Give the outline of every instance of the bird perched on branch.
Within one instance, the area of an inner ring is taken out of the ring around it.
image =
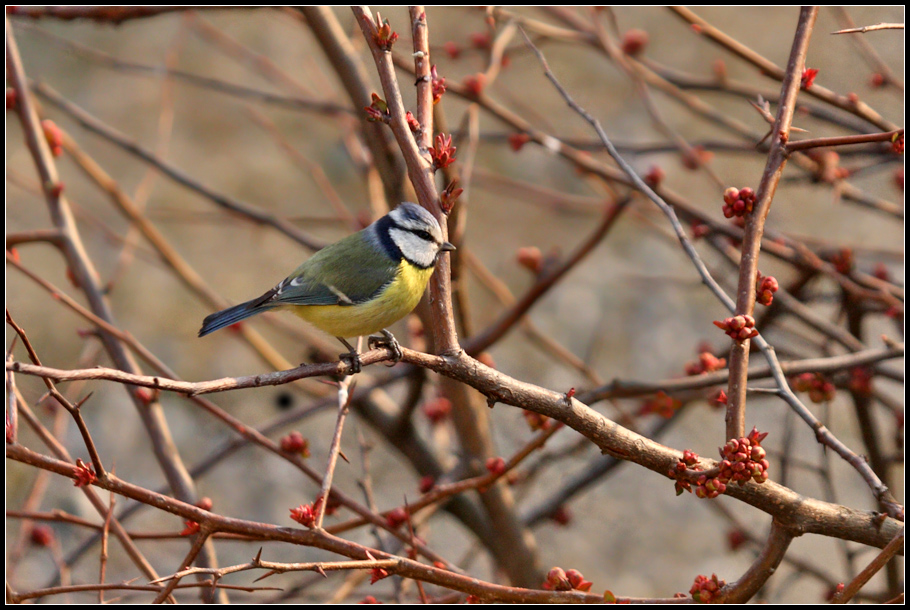
[[[368,227],[320,250],[287,277],[262,296],[207,316],[199,332],[200,337],[265,311],[288,310],[340,340],[350,350],[339,357],[350,361],[353,374],[361,370],[359,353],[345,338],[382,333],[384,337],[369,337],[368,345],[387,345],[400,360],[401,354],[397,339],[385,328],[411,312],[424,293],[440,253],[456,249],[452,244],[444,240],[442,230],[433,215],[417,204],[404,202]]]

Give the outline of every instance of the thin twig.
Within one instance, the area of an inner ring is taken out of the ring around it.
[[[437,217],[443,232],[443,238],[447,237],[447,224],[444,220],[434,179],[435,170],[425,149],[421,149],[410,130],[406,115],[406,109],[390,52],[379,47],[374,37],[377,27],[367,8],[362,6],[353,6],[352,10],[373,56],[391,117],[390,127],[405,161],[409,179],[417,195],[418,202]],[[460,350],[452,310],[450,271],[451,264],[448,257],[442,255],[436,263],[434,274],[431,278],[429,288],[432,329],[436,350],[443,353]],[[431,87],[422,87],[417,90],[424,98],[417,105],[432,104]],[[432,134],[432,125],[422,125],[424,129]],[[429,48],[414,50],[429,55]],[[429,113],[424,120],[433,115]]]
[[[769,534],[761,551],[741,578],[720,590],[718,598],[712,599],[712,603],[745,603],[752,599],[759,590],[776,571],[793,539],[794,535],[779,524],[776,520],[772,520]]]
[[[782,80],[787,72],[752,49],[715,27],[686,7],[676,6],[669,8],[679,17],[691,25],[696,32],[759,68],[762,73],[777,80]],[[816,83],[807,89],[806,93],[836,107],[860,117],[885,131],[890,131],[898,127],[885,119],[876,111],[866,103],[836,93]]]
[[[852,136],[842,136],[824,137],[802,140],[790,141],[784,146],[788,154],[793,152],[812,148],[840,146],[860,144],[874,142],[892,142],[894,137],[904,133],[904,128],[892,131],[880,133],[851,135]]]
[[[904,23],[880,23],[875,25],[865,26],[853,28],[849,28],[833,32],[832,35],[852,33],[868,33],[866,32],[894,29],[904,29]]]
[[[316,515],[314,528],[321,529],[322,523],[329,500],[334,473],[339,453],[343,427],[349,409],[351,398],[351,392],[353,385],[353,376],[345,376],[338,384],[338,392],[337,396],[338,406],[338,414],[329,452],[325,474],[323,478],[321,491],[316,502]]]
[[[90,393],[77,404],[72,403],[58,391],[55,385],[50,379],[45,377],[43,380],[50,394],[73,418],[76,423],[95,470],[96,476],[104,476],[105,470],[102,464],[101,459],[84,418],[82,417],[80,408],[92,393]],[[6,323],[17,333],[28,353],[29,357],[35,365],[41,366],[41,362],[24,330],[15,323],[8,309],[6,312]]]
[[[848,603],[871,578],[881,570],[888,562],[902,551],[904,544],[904,530],[903,528],[883,550],[849,583],[844,587],[843,591],[836,593],[832,600],[832,603]]]
[[[254,222],[272,227],[296,242],[312,250],[317,250],[326,244],[302,231],[285,219],[265,212],[251,205],[219,192],[203,184],[182,170],[146,150],[125,135],[120,133],[65,98],[45,83],[35,83],[32,89],[55,106],[68,114],[86,129],[104,138],[159,170],[165,175],[223,208],[246,218]]]
[[[744,262],[749,249],[752,257],[751,270],[744,264],[740,276],[740,287],[736,306],[707,270],[682,228],[674,212],[636,173],[617,152],[598,121],[577,104],[559,83],[542,54],[524,33],[526,41],[535,51],[548,79],[553,83],[570,106],[594,127],[610,154],[637,187],[659,206],[669,218],[684,249],[691,258],[703,280],[722,303],[732,311],[751,311],[754,304],[758,252],[761,246],[761,231],[784,161],[783,147],[793,115],[795,96],[799,89],[799,77],[803,63],[811,27],[817,14],[817,7],[802,11],[784,85],[776,127],[778,144],[774,155],[769,160],[757,198],[755,210],[747,219],[746,236],[752,235],[750,247],[743,246]],[[902,519],[903,508],[869,466],[821,425],[789,387],[774,350],[760,334],[752,339],[766,358],[783,399],[815,430],[818,440],[830,446],[858,471],[873,491],[876,498],[892,517]],[[748,358],[748,351],[742,349],[742,343],[734,343],[730,367],[730,388],[737,391],[736,408],[728,408],[727,426],[729,438],[738,438],[743,430]],[[793,98],[787,103],[783,103],[786,94]],[[734,363],[738,363],[738,370],[734,370]],[[748,273],[749,281],[744,280]]]
[[[802,9],[796,28],[786,71],[782,80],[780,101],[771,134],[770,148],[764,170],[756,192],[753,211],[746,215],[740,261],[735,314],[751,316],[754,312],[759,259],[766,220],[787,160],[786,147],[788,142],[808,46],[818,12],[818,7]],[[727,392],[728,400],[726,415],[726,439],[740,438],[745,435],[746,394],[750,340],[732,341],[729,359],[730,380]]]

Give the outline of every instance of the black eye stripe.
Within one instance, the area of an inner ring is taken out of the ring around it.
[[[435,241],[433,237],[428,231],[416,229],[409,229],[409,231],[425,241],[431,242]]]

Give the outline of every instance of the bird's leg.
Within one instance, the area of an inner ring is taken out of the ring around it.
[[[339,354],[339,360],[349,361],[351,367],[350,374],[352,375],[360,373],[362,369],[362,363],[360,357],[360,355],[356,349],[342,337],[335,337],[340,341],[350,350],[346,353]]]
[[[392,333],[385,329],[380,331],[384,337],[372,336],[368,337],[368,345],[370,348],[377,347],[387,347],[392,351],[393,357],[392,356],[393,365],[401,360],[403,356],[399,343]]]

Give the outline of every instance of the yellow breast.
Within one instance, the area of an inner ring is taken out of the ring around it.
[[[285,308],[327,333],[337,337],[353,337],[370,335],[386,328],[412,311],[420,300],[434,269],[422,269],[402,260],[399,265],[395,279],[377,296],[369,301],[354,305],[285,306]]]

